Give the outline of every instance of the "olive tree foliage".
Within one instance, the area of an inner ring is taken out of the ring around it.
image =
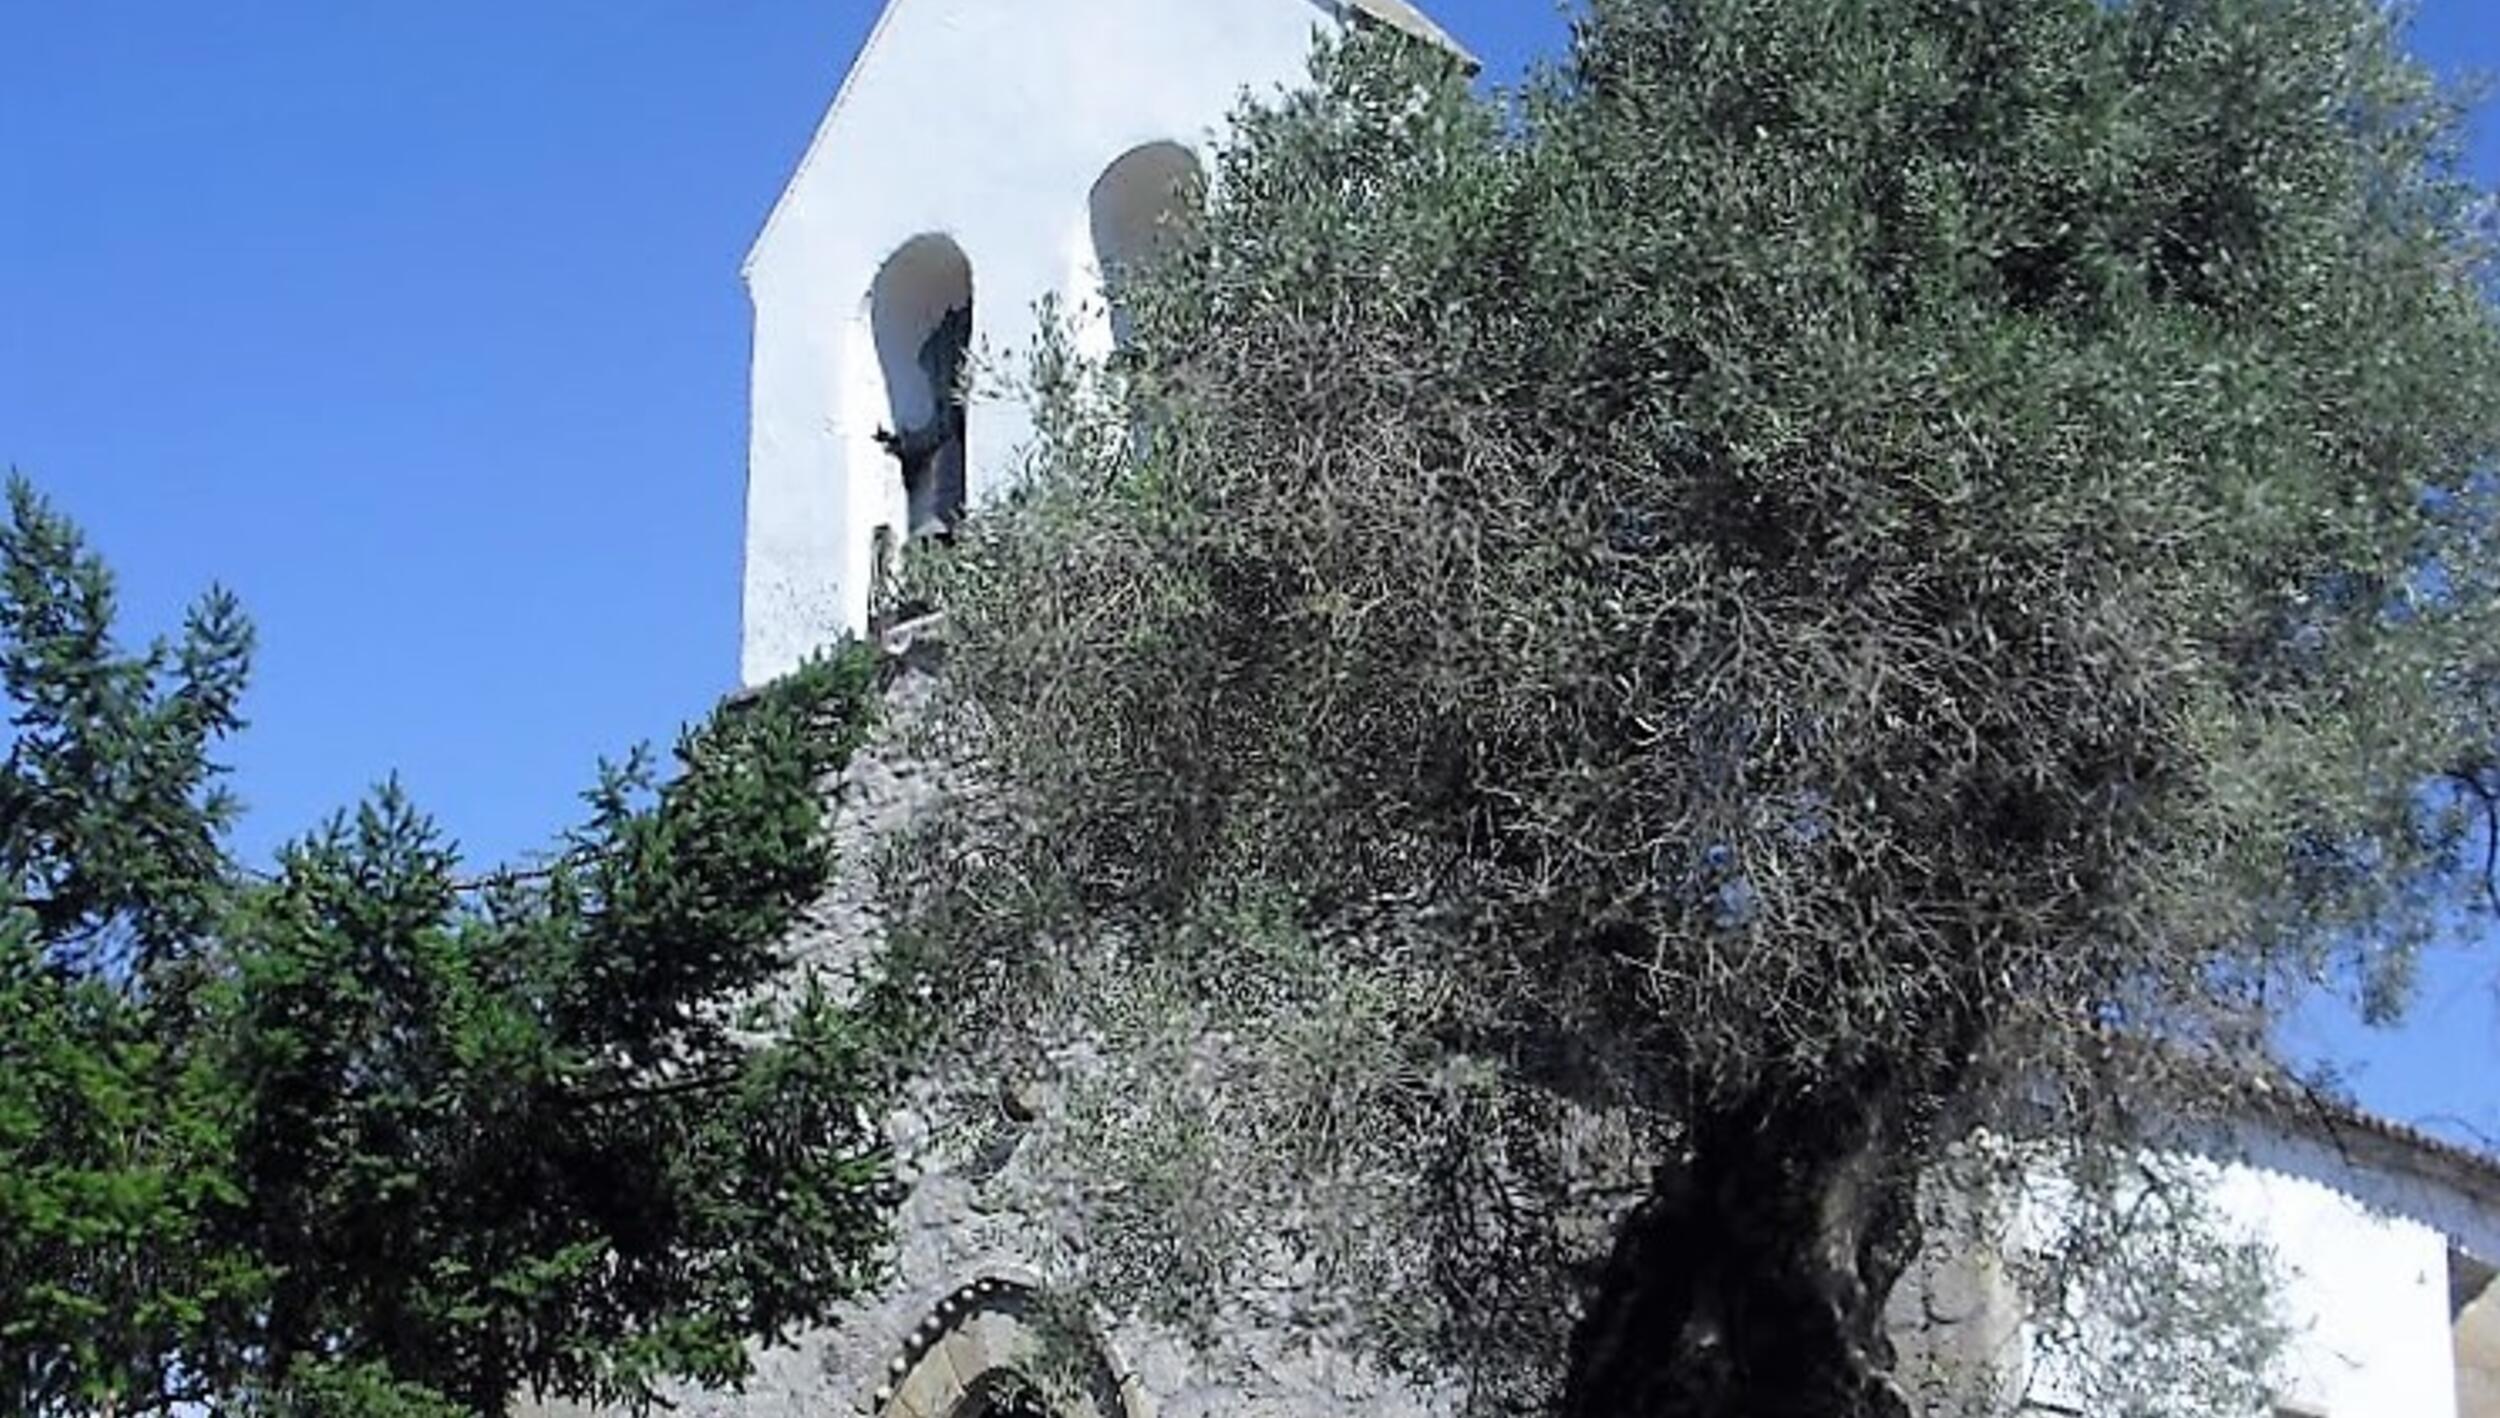
[[[252,632],[229,595],[205,596],[175,638],[124,648],[111,575],[70,523],[15,479],[0,532],[0,686],[10,711],[0,785],[0,1411],[36,1415],[216,1412],[290,1418],[443,1418],[499,1414],[529,1390],[644,1408],[667,1383],[733,1384],[749,1370],[748,1345],[813,1321],[876,1276],[888,1167],[866,1117],[882,1088],[875,1023],[787,974],[787,926],[831,874],[826,788],[871,723],[876,667],[855,649],[814,664],[685,734],[668,778],[644,754],[602,769],[583,822],[539,867],[464,881],[456,850],[395,784],[287,846],[267,874],[234,861],[221,746],[238,728]]]
[[[1921,1240],[1916,1191],[1957,1139],[1990,1122],[2113,1156],[2196,1101],[2170,1074],[2266,1067],[2267,1023],[2302,988],[2333,975],[2397,998],[2404,966],[2482,856],[2461,782],[2491,743],[2489,519],[2500,385],[2481,198],[2454,174],[2456,112],[2372,0],[1597,0],[1561,61],[1509,101],[1481,97],[1435,56],[1380,38],[1321,53],[1310,91],[1248,110],[1158,266],[1119,274],[1134,340],[1105,366],[1046,338],[1028,375],[1041,426],[1023,486],[915,572],[949,616],[951,723],[1016,807],[915,882],[909,932],[969,1021],[1060,1017],[1155,1064],[1092,1096],[1106,1166],[1096,1269],[1212,1318],[1233,1279],[1300,1254],[1380,1293],[1366,1323],[1388,1348],[1471,1363],[1480,1397],[1580,1414],[1894,1414],[1907,1409],[1881,1307]],[[1425,1254],[1348,1219],[1399,1214]]]

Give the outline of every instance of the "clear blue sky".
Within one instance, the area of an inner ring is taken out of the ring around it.
[[[30,473],[84,524],[121,573],[133,629],[162,629],[212,579],[239,591],[263,635],[249,731],[231,755],[251,810],[242,845],[259,855],[394,769],[481,862],[525,853],[571,817],[595,753],[670,734],[731,686],[736,660],[747,331],[737,263],[875,15],[872,0],[254,0],[0,0],[0,461]],[[2355,1061],[2363,1099],[2398,1116],[2500,1132],[2500,950],[2436,963],[2416,1028],[2370,1037],[2326,1011],[2294,1032],[2301,1048]],[[1560,13],[1544,0],[1426,0],[1504,78],[1562,41]],[[2421,0],[2418,45],[2443,69],[2500,70],[2500,8],[2485,0]],[[2500,177],[2500,146],[2487,123],[2475,149],[2478,172]]]

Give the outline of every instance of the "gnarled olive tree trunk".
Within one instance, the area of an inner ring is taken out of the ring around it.
[[[1879,1097],[1776,1098],[1765,1093],[1698,1119],[1683,1158],[1659,1169],[1649,1195],[1626,1217],[1590,1308],[1574,1336],[1563,1412],[1573,1418],[1906,1418],[1913,1408],[1892,1375],[1893,1351],[1884,1329],[1885,1301],[1918,1245],[1915,1179],[1900,1176],[1892,1104]]]

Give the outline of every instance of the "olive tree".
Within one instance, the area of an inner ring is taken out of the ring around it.
[[[1437,57],[1379,39],[1321,53],[1310,91],[1243,111],[1213,175],[1152,268],[1117,273],[1134,336],[1106,365],[1047,338],[1028,375],[1041,426],[1022,487],[915,572],[948,615],[950,722],[1015,812],[912,882],[913,944],[972,1019],[1073,1010],[1149,1064],[1097,1100],[1104,1283],[1215,1296],[1243,1257],[1296,1248],[1404,1297],[1376,1338],[1394,1352],[1505,1355],[1474,1382],[1572,1415],[1870,1415],[1908,1412],[1883,1306],[1921,1240],[1919,1189],[1983,1125],[2114,1158],[2205,1092],[2176,1083],[2269,1068],[2268,1024],[2306,985],[2337,973],[2385,1000],[2481,854],[2471,790],[2490,733],[2488,521],[2500,385],[2481,198],[2454,169],[2457,113],[2371,0],[1597,0],[1563,59],[1510,100],[1484,97]],[[1440,1250],[1417,1260],[1360,1218],[1403,1208]]]

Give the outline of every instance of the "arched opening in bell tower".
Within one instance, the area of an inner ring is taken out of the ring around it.
[[[962,516],[966,495],[965,381],[973,332],[973,281],[970,263],[956,242],[941,234],[928,234],[913,238],[888,259],[871,286],[871,329],[885,392],[886,420],[875,437],[896,468],[902,487],[906,537],[945,535]]]
[[[1175,142],[1159,141],[1134,148],[1113,162],[1096,181],[1089,197],[1089,219],[1096,267],[1100,273],[1112,347],[1126,348],[1133,335],[1133,312],[1123,295],[1123,283],[1167,254],[1177,237],[1175,222],[1185,214],[1204,176],[1197,158],[1189,149]]]

